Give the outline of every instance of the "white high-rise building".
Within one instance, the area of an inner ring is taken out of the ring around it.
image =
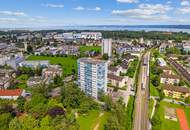
[[[103,39],[102,42],[102,56],[104,54],[108,54],[108,57],[111,57],[112,55],[112,39]]]
[[[78,66],[78,81],[80,89],[86,93],[88,95],[97,99],[98,97],[98,93],[101,92],[106,93],[107,91],[107,69],[108,71],[107,62],[105,61],[100,60],[96,60],[89,58],[81,58],[80,60],[79,58],[77,62]]]

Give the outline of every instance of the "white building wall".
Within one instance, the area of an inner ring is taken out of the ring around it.
[[[108,54],[109,57],[113,56],[112,55],[112,39],[103,39],[102,42],[102,56],[104,54]]]

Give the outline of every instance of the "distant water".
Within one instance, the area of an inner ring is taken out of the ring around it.
[[[103,26],[104,25],[100,26],[66,26],[62,28],[65,30],[104,30],[111,31],[118,30],[116,31],[121,30],[138,31],[146,31],[146,32],[151,31],[155,31],[172,32],[185,32],[190,33],[190,25],[162,25],[164,26],[158,25],[146,26],[142,25],[136,26],[114,26],[116,25],[110,26],[112,25],[108,26]]]
[[[132,26],[124,25],[90,25],[88,26],[51,26],[47,27],[29,28],[3,28],[5,29],[1,28],[0,30],[32,30],[52,30],[56,29],[71,30],[90,30],[94,31],[98,30],[115,31],[121,30],[138,31],[147,31],[145,32],[151,31],[155,31],[172,32],[185,32],[190,33],[190,25],[130,25]]]

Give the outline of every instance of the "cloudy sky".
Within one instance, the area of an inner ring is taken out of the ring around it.
[[[152,25],[159,24],[163,25],[168,24],[190,24],[190,0],[1,0],[0,9],[0,27],[30,27],[53,26],[76,25]]]

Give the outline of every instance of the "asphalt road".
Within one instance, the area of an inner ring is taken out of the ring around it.
[[[138,81],[136,97],[135,102],[135,115],[133,125],[133,130],[148,130],[149,123],[148,112],[148,106],[149,88],[149,60],[145,60],[148,59],[149,59],[150,54],[148,51],[142,58],[142,63],[140,69]],[[144,59],[146,62],[146,64],[144,64]]]

